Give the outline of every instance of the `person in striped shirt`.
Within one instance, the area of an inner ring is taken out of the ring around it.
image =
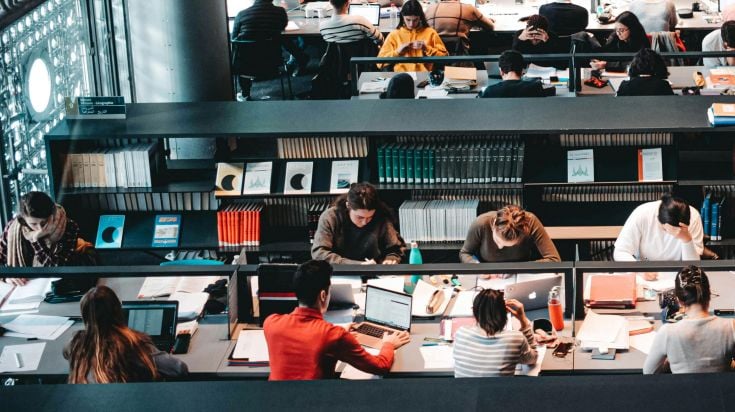
[[[514,375],[517,364],[535,365],[537,358],[537,353],[534,347],[532,324],[526,316],[523,304],[515,299],[505,300],[503,292],[491,289],[485,289],[476,296],[473,303],[473,314],[477,323],[471,327],[461,327],[456,333],[454,341],[454,371],[455,377],[483,377],[510,376]],[[508,320],[507,313],[511,314],[520,321],[520,331],[510,331],[504,329]]]
[[[334,9],[334,14],[330,19],[322,22],[319,27],[321,35],[326,42],[343,43],[350,43],[359,41],[368,38],[378,45],[382,45],[383,41],[383,34],[363,16],[348,15],[349,4],[349,0],[329,0]]]

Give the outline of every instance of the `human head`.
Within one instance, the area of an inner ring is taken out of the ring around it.
[[[680,222],[688,226],[690,222],[690,209],[688,203],[683,199],[666,194],[662,197],[658,212],[658,220],[666,232],[673,236],[677,235],[680,229]]]
[[[22,196],[20,200],[20,215],[28,226],[33,230],[38,230],[44,227],[47,221],[55,211],[56,207],[54,202],[46,193],[35,191],[31,191]]]
[[[80,304],[82,318],[87,329],[97,336],[106,336],[109,329],[126,325],[123,315],[121,303],[115,292],[106,286],[102,285],[90,289],[82,298]]]
[[[400,12],[401,18],[398,24],[397,28],[403,26],[410,30],[412,30],[428,26],[428,24],[421,4],[415,0],[409,0],[403,4]]]
[[[310,260],[298,266],[293,281],[293,285],[299,304],[307,307],[319,309],[325,312],[329,303],[329,292],[333,270],[331,264],[322,260]]]
[[[388,84],[386,91],[380,94],[380,99],[412,99],[415,97],[414,88],[414,82],[412,77],[406,73],[399,73],[392,77]]]
[[[527,214],[519,206],[509,205],[497,211],[496,218],[492,225],[493,239],[498,248],[511,247],[519,243],[522,239],[528,235],[530,228]]]
[[[375,215],[377,209],[381,206],[377,191],[375,187],[368,183],[354,183],[351,187],[347,194],[345,205],[347,209],[349,217],[353,224],[359,228],[363,227],[370,223]]]
[[[526,28],[531,29],[539,29],[543,30],[547,32],[549,31],[549,23],[547,18],[541,15],[536,14],[528,17],[526,21]]]
[[[726,50],[735,50],[735,21],[727,21],[722,24],[720,32],[723,43]]]
[[[514,50],[505,50],[500,56],[498,62],[499,67],[501,71],[501,75],[511,73],[515,73],[519,76],[521,76],[524,68],[525,67],[524,58],[522,54]]]
[[[473,302],[473,315],[479,327],[485,331],[489,336],[495,334],[500,331],[505,327],[507,320],[507,310],[505,304],[504,296],[503,292],[492,289],[485,289],[478,293]]]
[[[635,77],[643,75],[647,75],[661,79],[666,79],[669,75],[666,64],[662,56],[649,48],[643,48],[635,55],[632,62],[629,70],[629,74],[631,77]]]
[[[347,12],[349,5],[349,0],[329,0],[330,4],[334,7],[335,13],[339,14],[343,14]]]
[[[611,34],[620,40],[632,45],[636,48],[642,48],[647,46],[648,42],[645,30],[636,15],[628,11],[624,11],[615,19],[615,31]]]
[[[698,303],[704,311],[708,310],[711,295],[709,281],[705,272],[701,268],[691,265],[682,269],[675,278],[675,294],[681,305],[687,307]]]

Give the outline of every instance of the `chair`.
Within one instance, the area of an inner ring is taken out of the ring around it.
[[[280,81],[283,100],[286,98],[283,76],[287,78],[290,100],[293,96],[292,86],[285,59],[283,58],[280,37],[272,37],[274,38],[256,39],[244,39],[232,40],[232,73],[236,80],[238,76],[249,78],[254,81],[272,80],[278,77]]]
[[[653,32],[647,34],[651,43],[651,49],[657,52],[685,52],[686,48],[683,42],[679,36],[678,32]],[[667,58],[667,66],[682,66],[687,65],[687,62],[682,58]]]
[[[351,79],[350,66],[351,57],[377,57],[377,46],[369,39],[364,39],[359,41],[347,43],[340,43],[328,42],[326,50],[320,61],[317,74],[312,80],[312,90],[311,97],[315,99],[349,99],[351,95],[350,87],[352,80],[357,81],[357,79]],[[362,71],[378,71],[373,64],[371,67],[358,67],[358,73]]]

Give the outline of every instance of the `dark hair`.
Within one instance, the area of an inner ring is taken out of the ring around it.
[[[326,261],[320,260],[310,260],[300,265],[299,265],[294,276],[293,285],[298,301],[302,304],[311,307],[315,305],[319,296],[320,292],[328,290],[331,284],[330,280],[333,270],[331,264]]]
[[[722,24],[720,32],[723,43],[727,44],[728,47],[735,47],[735,21],[730,20],[725,22]]]
[[[403,17],[406,16],[419,16],[421,23],[421,27],[428,27],[428,23],[425,14],[421,5],[418,1],[414,0],[409,0],[404,3],[400,11],[401,17],[396,28],[400,28],[404,26]]]
[[[630,50],[641,50],[639,49],[650,47],[650,41],[649,41],[644,28],[635,14],[629,11],[625,11],[618,15],[615,21],[627,27],[630,32],[627,42],[630,46]],[[619,37],[614,30],[609,37],[607,43],[609,44],[615,41],[619,41]]]
[[[352,184],[349,191],[335,199],[334,204],[337,209],[337,217],[342,221],[348,218],[347,202],[350,204],[350,209],[355,210],[363,209],[368,210],[375,210],[376,212],[373,220],[376,221],[378,217],[383,217],[388,219],[394,224],[393,215],[388,207],[378,197],[377,189],[372,184],[365,182]]]
[[[656,78],[662,79],[666,79],[669,75],[665,61],[661,55],[649,48],[643,48],[635,54],[629,70],[629,75],[632,77],[637,77],[643,75],[649,75]]]
[[[678,228],[680,223],[683,223],[689,226],[690,220],[690,208],[687,202],[680,198],[671,196],[670,194],[667,194],[662,197],[658,212],[658,221],[662,224],[668,224]]]
[[[121,303],[114,291],[105,286],[98,286],[89,290],[82,298],[80,306],[85,329],[76,333],[63,356],[69,360],[70,370],[68,381],[72,383],[88,383],[90,374],[96,383],[130,382],[155,380],[159,375],[151,354],[152,342],[148,336],[128,328],[123,317]]]
[[[37,191],[31,191],[22,196],[20,200],[20,215],[27,217],[31,217],[44,219],[50,217],[54,212],[56,208],[54,201],[45,193]]]
[[[406,73],[399,73],[392,77],[388,84],[386,91],[380,94],[380,99],[412,99],[415,97],[414,90],[414,82],[412,77]]]
[[[700,304],[705,311],[708,308],[711,296],[709,281],[705,272],[701,268],[691,265],[682,269],[676,277],[675,282],[675,294],[681,304],[688,306],[695,304]]]
[[[493,226],[494,231],[504,239],[508,241],[516,241],[528,235],[530,230],[529,216],[519,206],[513,205],[509,205],[497,211],[496,217]]]
[[[526,27],[529,28],[542,29],[547,32],[549,31],[549,23],[547,18],[541,15],[536,14],[529,16],[526,20]]]
[[[502,291],[491,289],[485,289],[478,293],[473,302],[473,314],[480,328],[484,330],[489,336],[493,335],[502,330],[505,326],[507,322],[507,310],[505,304],[504,295]]]
[[[508,73],[513,72],[521,75],[524,67],[525,67],[524,59],[523,55],[519,52],[514,50],[506,50],[499,56],[498,64],[503,73]]]
[[[341,10],[344,6],[346,4],[350,1],[348,0],[329,0],[330,4],[335,8],[335,14],[337,10]]]

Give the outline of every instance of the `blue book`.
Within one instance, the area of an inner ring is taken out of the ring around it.
[[[720,240],[719,233],[719,226],[720,204],[716,203],[712,203],[711,217],[710,234],[711,240],[715,241]]]
[[[174,248],[178,246],[179,240],[181,217],[180,215],[156,215],[155,220],[152,244],[150,245],[153,247]]]
[[[707,112],[709,123],[713,126],[730,126],[735,125],[735,116],[724,116],[715,114],[715,110],[711,106]]]
[[[703,231],[705,236],[711,236],[710,229],[710,212],[711,214],[710,205],[711,201],[710,200],[711,194],[708,192],[704,199],[701,210],[701,215],[703,227]]]
[[[125,218],[125,215],[100,215],[95,247],[99,249],[116,248],[121,248],[122,242]]]

